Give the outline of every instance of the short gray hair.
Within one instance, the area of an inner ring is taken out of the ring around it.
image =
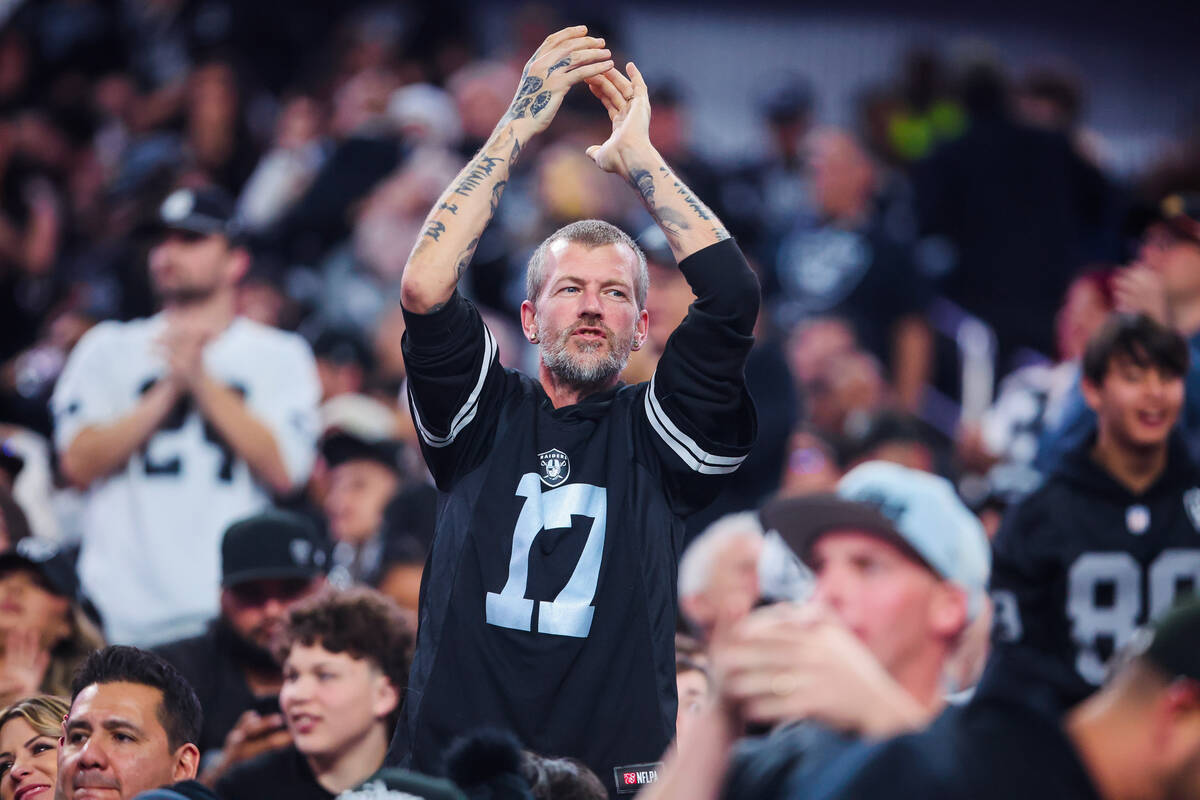
[[[679,564],[677,576],[677,591],[680,599],[701,594],[707,590],[716,559],[720,557],[725,547],[736,540],[744,538],[764,542],[765,536],[759,515],[755,510],[726,515],[714,522],[693,540],[684,552]]]
[[[526,273],[526,294],[529,302],[535,304],[545,282],[545,260],[549,247],[556,241],[563,240],[580,244],[589,249],[615,244],[626,244],[634,253],[638,262],[634,277],[634,289],[636,306],[640,310],[644,308],[649,285],[649,276],[644,252],[630,236],[619,228],[603,220],[587,219],[569,224],[555,231],[538,246],[530,258]]]

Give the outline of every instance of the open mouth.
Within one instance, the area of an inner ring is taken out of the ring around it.
[[[48,784],[32,784],[24,787],[22,787],[14,793],[14,800],[29,800],[32,798],[49,797],[51,788]]]
[[[1158,427],[1166,424],[1168,420],[1168,415],[1166,411],[1161,410],[1150,411],[1146,410],[1137,411],[1137,419],[1142,424],[1151,427]]]
[[[310,714],[299,714],[290,717],[290,723],[293,730],[298,734],[307,734],[312,732],[316,727],[320,720],[320,718]]]

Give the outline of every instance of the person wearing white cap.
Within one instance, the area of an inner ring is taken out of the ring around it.
[[[892,463],[869,462],[849,472],[838,485],[837,493],[775,500],[761,510],[762,523],[770,536],[777,534],[815,574],[814,592],[809,602],[779,604],[753,612],[717,636],[712,652],[719,699],[704,721],[693,728],[688,749],[670,764],[648,797],[771,797],[781,793],[783,782],[799,771],[812,773],[860,740],[922,727],[945,705],[945,668],[969,623],[985,609],[990,554],[984,529],[944,479]],[[737,742],[747,725],[775,727],[769,736]]]

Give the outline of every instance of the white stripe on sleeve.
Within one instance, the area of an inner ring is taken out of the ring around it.
[[[485,344],[485,351],[477,381],[470,394],[451,422],[448,433],[444,436],[435,435],[428,430],[420,417],[415,398],[412,403],[414,422],[421,437],[430,447],[441,448],[452,444],[457,436],[475,417],[478,407],[480,395],[491,363],[497,356],[497,343],[485,323],[483,329]],[[408,388],[412,397],[411,381]]]
[[[745,455],[733,457],[708,453],[678,427],[669,417],[656,396],[654,375],[646,392],[645,407],[647,417],[653,429],[687,466],[697,472],[704,474],[728,474],[734,472],[745,459]]]

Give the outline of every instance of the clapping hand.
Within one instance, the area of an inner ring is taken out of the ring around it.
[[[556,32],[547,37],[525,66],[517,92],[501,123],[513,122],[525,128],[528,132],[518,135],[519,140],[524,142],[528,136],[545,130],[554,118],[567,92],[572,86],[612,68],[611,53],[605,46],[604,39],[587,36],[587,26],[573,26]]]
[[[603,103],[612,123],[612,134],[603,144],[590,146],[586,152],[602,170],[618,174],[627,180],[630,176],[626,155],[634,149],[649,146],[650,107],[647,87],[641,73],[631,61],[626,68],[628,78],[614,67],[587,81],[590,90]]]

